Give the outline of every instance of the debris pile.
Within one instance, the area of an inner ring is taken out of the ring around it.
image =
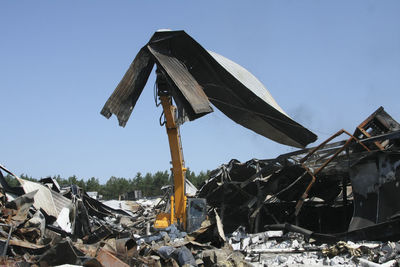
[[[400,167],[400,125],[384,111],[381,107],[359,126],[353,134],[341,130],[317,147],[297,151],[281,155],[274,159],[262,160],[254,159],[244,163],[233,160],[211,172],[210,177],[200,189],[197,196],[205,198],[210,206],[218,210],[227,233],[232,232],[240,226],[245,226],[251,234],[262,231],[265,225],[291,223],[315,232],[327,234],[355,231],[394,219],[400,210],[399,201]],[[332,143],[328,142],[343,134],[350,136],[347,140]]]
[[[190,234],[180,231],[174,224],[158,232],[152,228],[160,199],[131,201],[123,201],[113,200],[102,202],[90,197],[78,187],[73,185],[66,189],[60,189],[56,181],[52,179],[42,179],[40,183],[34,182],[17,177],[11,171],[0,165],[0,210],[1,214],[0,223],[0,253],[2,253],[1,264],[23,266],[54,266],[66,264],[84,266],[212,266],[218,262],[226,262],[233,266],[245,266],[244,255],[225,246],[224,235],[215,234],[217,228],[214,219],[204,221],[201,228]],[[12,175],[19,181],[21,187],[11,187],[4,177],[2,172]]]
[[[62,190],[54,179],[48,178],[35,182],[19,178],[0,164],[0,242],[1,264],[24,266],[36,265],[53,266],[68,264],[82,266],[265,266],[283,265],[378,266],[395,266],[400,258],[400,203],[399,199],[400,171],[400,125],[380,107],[351,134],[343,129],[317,147],[293,152],[268,160],[251,160],[242,164],[235,159],[211,172],[210,177],[202,186],[196,196],[207,200],[208,216],[199,229],[189,233],[182,231],[175,225],[159,230],[152,228],[157,213],[168,206],[168,195],[162,198],[132,201],[113,200],[101,202],[91,197],[74,184]],[[19,187],[9,186],[2,172],[15,176],[19,183]],[[343,141],[329,143],[343,133],[350,137]]]
[[[380,264],[384,264],[383,266],[397,266],[397,262],[400,261],[400,242],[381,242],[367,241],[359,242],[345,241],[340,241],[331,245],[323,244],[315,244],[308,242],[303,234],[290,232],[284,233],[281,231],[269,231],[253,234],[246,234],[243,228],[241,227],[230,235],[229,242],[235,250],[240,251],[247,255],[245,259],[254,266],[356,266],[381,266]]]
[[[246,259],[250,259],[254,251],[249,244],[255,240],[261,239],[262,246],[254,248],[259,253],[274,254],[287,252],[277,252],[282,248],[296,250],[299,243],[296,238],[293,245],[287,235],[279,242],[267,242],[268,235],[276,231],[299,234],[303,236],[308,247],[312,242],[333,244],[342,240],[350,242],[366,240],[381,241],[398,241],[400,237],[400,208],[399,204],[400,188],[400,125],[381,107],[357,127],[353,134],[342,129],[317,147],[296,151],[281,155],[274,159],[260,160],[255,159],[242,163],[234,159],[211,172],[210,177],[198,191],[197,197],[206,198],[208,205],[219,212],[225,232],[235,235],[229,241],[234,249],[246,253]],[[311,263],[309,257],[298,259],[282,256],[266,263],[271,264],[305,264],[356,264],[353,259],[356,255],[351,258],[335,258],[333,262],[320,257]],[[241,228],[256,235],[237,240],[238,232]],[[348,139],[331,143],[331,141],[344,134],[348,135]],[[300,247],[305,254],[311,248]],[[378,262],[376,257],[368,259]],[[381,245],[377,251],[385,246]],[[316,250],[322,251],[321,247]]]

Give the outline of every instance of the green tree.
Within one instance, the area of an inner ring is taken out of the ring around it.
[[[52,177],[56,180],[61,187],[65,187],[74,184],[86,191],[96,191],[103,195],[104,199],[118,199],[119,195],[135,190],[141,190],[143,195],[147,197],[152,196],[157,196],[163,194],[161,187],[171,184],[172,176],[169,171],[158,171],[153,174],[151,173],[146,173],[143,177],[142,173],[138,172],[133,179],[128,179],[121,177],[116,177],[112,176],[105,184],[100,184],[99,179],[94,177],[92,177],[86,181],[80,179],[75,175],[71,176],[66,179],[62,178],[59,174]],[[209,176],[209,171],[205,172],[201,171],[198,175],[194,172],[188,169],[186,173],[186,178],[194,184],[198,189]],[[19,182],[12,175],[6,175],[5,178],[10,186],[20,186]],[[35,181],[37,180],[25,174],[21,174],[20,178],[28,180]]]
[[[21,174],[19,177],[22,179],[32,181],[37,182],[37,179],[34,178],[25,174]]]
[[[119,178],[112,176],[106,183],[104,189],[102,193],[105,199],[118,199],[119,195],[120,195],[129,191],[129,189],[130,181],[124,178]]]
[[[74,175],[69,177],[68,176],[67,183],[70,185],[79,183],[78,182],[78,178]]]
[[[61,175],[56,175],[52,177],[52,178],[56,180],[60,187],[65,187],[69,185],[68,181],[60,176]]]
[[[152,194],[153,189],[154,191],[153,184],[153,178],[151,173],[146,173],[146,174],[143,179],[142,188],[143,189],[141,189],[144,196],[151,196]]]
[[[94,177],[92,177],[86,181],[86,187],[85,185],[86,191],[98,191],[96,192],[100,191],[100,186],[99,179]]]
[[[210,170],[205,171],[207,172],[201,171],[200,171],[199,175],[196,176],[195,183],[195,185],[199,190],[200,188],[209,177],[210,171]]]
[[[135,177],[131,180],[131,190],[142,190],[143,182],[143,178],[141,173],[139,172],[138,172]]]
[[[153,175],[152,183],[152,187],[151,196],[155,196],[162,195],[163,193],[161,189],[164,185],[166,185],[170,184],[170,176],[168,172],[166,171],[163,172],[159,171]]]
[[[8,173],[5,177],[5,179],[9,186],[14,187],[20,186],[20,185],[18,181],[15,177],[9,174]]]
[[[83,179],[78,180],[78,178],[74,175],[72,176],[70,176],[67,180],[67,185],[76,185],[80,187],[81,189],[86,190],[86,185]]]
[[[197,175],[193,172],[188,169],[186,173],[186,179],[187,179],[195,186],[199,189],[204,182],[209,178],[209,174],[210,172],[208,169],[206,172],[202,171]]]

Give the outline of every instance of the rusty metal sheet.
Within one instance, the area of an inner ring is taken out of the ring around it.
[[[34,201],[34,197],[37,192],[37,190],[31,192],[18,197],[10,202],[6,203],[6,208],[12,209],[14,210],[13,215],[11,219],[11,223],[15,226],[17,226],[22,223],[24,223],[27,219],[28,213],[31,206],[33,205]]]
[[[11,239],[9,242],[9,244],[13,246],[17,246],[32,249],[39,249],[43,248],[48,246],[46,245],[36,244],[30,243],[32,242],[22,241],[24,240]]]
[[[100,248],[96,258],[104,267],[129,267],[129,265],[125,263],[109,252],[101,248]]]
[[[197,114],[213,112],[211,107],[207,97],[202,88],[197,82],[195,78],[191,75],[184,65],[184,64],[174,57],[166,54],[161,53],[153,48],[149,44],[148,49],[152,53],[174,83],[179,89],[182,93],[184,97],[188,102],[196,115]]]
[[[107,118],[114,114],[117,116],[120,126],[124,127],[126,124],[137,101],[147,81],[153,67],[154,61],[146,48],[142,48],[136,56],[129,68],[120,82],[101,110],[101,114]]]

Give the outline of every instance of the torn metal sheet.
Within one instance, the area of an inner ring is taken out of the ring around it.
[[[197,188],[187,179],[185,181],[185,195],[188,196],[195,196],[196,192],[197,192]]]
[[[129,267],[129,265],[125,263],[112,254],[106,250],[102,248],[101,248],[98,253],[96,259],[100,262],[102,266],[107,267]]]
[[[221,220],[216,210],[214,208],[216,222],[218,233],[218,234],[223,241],[226,242],[226,239]]]
[[[349,231],[369,226],[386,221],[396,214],[400,213],[400,152],[376,152],[362,159],[350,168],[350,176],[354,197],[354,214],[349,226]]]
[[[231,90],[235,93],[236,97],[229,97],[229,102],[224,100],[225,90],[222,85],[215,87],[214,85],[206,86],[204,90],[209,97],[210,101],[227,116],[237,123],[256,132],[261,135],[280,143],[296,147],[304,147],[309,143],[313,142],[317,139],[315,135],[293,120],[284,111],[277,103],[270,93],[258,79],[247,70],[238,64],[214,52],[208,51],[213,58],[231,75],[240,83],[240,85],[234,84],[230,88],[244,87],[248,90]],[[307,143],[297,140],[301,138],[308,139]],[[297,137],[295,134],[298,130],[301,136]]]
[[[43,178],[39,180],[40,183],[45,185],[49,187],[50,189],[59,193],[61,192],[61,188],[56,179],[55,179],[51,177],[46,177],[48,178]]]
[[[19,197],[7,203],[6,204],[6,208],[15,210],[11,219],[12,222],[14,226],[17,226],[22,223],[26,221],[30,207],[33,205],[34,201],[34,197],[37,192],[37,190],[35,190]]]
[[[81,265],[82,262],[77,254],[77,251],[70,240],[63,240],[53,246],[49,249],[42,255],[40,257],[38,261],[40,264],[40,266],[54,266],[64,264],[72,264]]]
[[[71,200],[67,199],[61,194],[49,189],[48,187],[35,182],[30,181],[19,178],[17,178],[26,193],[32,192],[38,190],[34,197],[34,208],[38,209],[42,208],[47,214],[53,216],[57,218],[62,209],[72,204]]]
[[[71,209],[64,207],[59,214],[59,215],[56,221],[59,227],[63,230],[68,233],[71,233],[72,231],[72,224],[70,220],[70,210]]]
[[[1,171],[2,170],[11,175],[15,177],[17,177],[17,176],[0,164],[0,182],[2,189],[3,187],[6,193],[11,193],[17,196],[20,196],[24,194],[25,193],[23,189],[20,187],[11,187],[7,182]]]
[[[193,111],[192,114],[205,114],[213,111],[206,95],[196,80],[190,73],[185,64],[180,61],[173,55],[164,53],[163,48],[156,46],[147,45],[149,50],[161,67],[161,71],[165,71],[166,72],[161,74],[165,77],[172,79],[166,81],[171,83],[177,87],[180,91],[185,99],[184,103],[188,103]]]
[[[223,56],[211,51],[207,52],[221,65],[233,76],[241,82],[245,86],[260,98],[273,107],[288,117],[290,116],[284,112],[284,111],[277,103],[270,93],[260,81],[252,74],[246,69],[238,64]]]
[[[41,238],[43,238],[46,228],[46,223],[45,218],[41,211],[37,210],[35,214],[32,217],[32,218],[27,221],[24,226],[27,227],[34,228],[40,230]]]
[[[153,64],[157,64],[159,76],[163,76],[171,91],[179,110],[185,111],[180,113],[192,120],[196,119],[212,111],[210,102],[235,122],[257,133],[282,144],[298,147],[304,147],[317,139],[316,135],[293,120],[283,111],[265,88],[260,81],[244,68],[230,60],[213,52],[208,52],[198,43],[183,31],[163,31],[155,33],[147,44],[139,52],[123,78],[102,109],[101,114],[108,118],[113,114],[117,116],[120,125],[125,126],[151,71]]]
[[[41,249],[47,247],[47,245],[36,244],[30,243],[32,242],[22,241],[24,240],[11,239],[9,242],[10,245],[12,246],[16,246],[25,248],[30,249]]]
[[[92,216],[96,216],[102,218],[115,215],[131,216],[135,215],[131,212],[128,211],[135,207],[133,207],[128,205],[125,207],[119,205],[120,202],[116,201],[111,201],[112,204],[109,205],[99,201],[90,197],[87,193],[83,193],[82,198],[87,208],[88,213]]]
[[[120,200],[108,200],[101,203],[103,204],[107,207],[111,209],[118,210],[120,210],[131,216],[134,216],[133,210],[138,207],[133,206],[133,201],[128,201],[124,200],[118,201]]]
[[[117,116],[120,126],[124,127],[125,126],[138,99],[147,81],[154,64],[151,54],[147,50],[144,46],[138,53],[127,71],[115,90],[106,103],[101,112],[101,114],[108,118],[113,114]]]

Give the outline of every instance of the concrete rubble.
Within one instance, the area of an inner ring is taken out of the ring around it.
[[[185,232],[172,225],[162,230],[152,228],[156,214],[168,208],[167,198],[128,200],[113,200],[102,202],[93,198],[73,184],[66,190],[61,190],[56,181],[49,179],[33,182],[19,178],[0,164],[0,242],[1,264],[8,266],[273,266],[397,266],[400,259],[400,208],[399,204],[400,164],[400,125],[381,108],[358,126],[353,134],[343,130],[317,147],[296,151],[268,160],[253,160],[243,163],[233,160],[211,172],[209,179],[199,189],[196,196],[207,200],[208,216],[199,229],[190,233]],[[6,182],[3,174],[9,174],[16,178],[21,186],[13,187]],[[332,143],[332,139],[347,133],[348,139]]]

